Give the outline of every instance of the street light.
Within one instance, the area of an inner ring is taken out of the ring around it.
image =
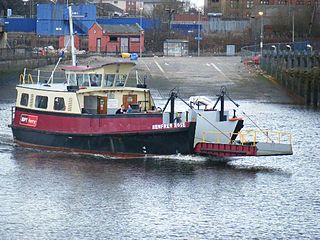
[[[191,30],[188,30],[188,42],[190,42],[190,35],[195,31]]]
[[[292,48],[288,43],[286,46],[291,52]]]
[[[271,46],[275,53],[276,53],[277,49],[275,45],[273,45]]]
[[[201,8],[199,8],[198,15],[198,31],[197,42],[198,56],[199,58],[200,54],[200,38],[201,40],[200,33],[200,20]]]
[[[309,44],[307,44],[307,48],[310,48],[310,52],[312,53],[313,49],[311,45]]]
[[[168,38],[170,38],[171,34],[171,26],[172,16],[175,11],[175,9],[167,8],[166,7],[165,11],[168,12],[169,16],[168,27],[168,36],[169,34]]]
[[[143,32],[142,25],[142,15],[143,7],[142,9],[141,4],[139,9],[140,11],[140,34],[139,43],[140,59],[142,56],[142,40],[141,42],[142,36],[142,30]]]
[[[263,43],[263,18],[264,12],[260,11],[258,13],[261,18],[261,23],[260,38],[260,54],[262,58]]]
[[[29,1],[30,0],[22,0],[23,3],[26,9],[26,6]],[[27,12],[26,10],[25,19],[27,16]],[[30,4],[30,8],[31,10],[31,6]]]
[[[295,16],[293,6],[293,4],[289,3],[293,0],[288,0],[288,4],[289,16],[289,20],[291,16],[292,13],[292,41],[294,44],[295,40]],[[289,21],[290,23],[290,20]]]

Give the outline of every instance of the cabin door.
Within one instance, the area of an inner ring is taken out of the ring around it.
[[[97,113],[100,114],[106,114],[107,112],[107,97],[97,97]]]
[[[128,42],[128,38],[121,38],[121,53],[125,53],[129,52],[129,50],[128,46],[129,46]]]
[[[127,107],[128,109],[128,105],[131,104],[137,104],[137,95],[123,95],[123,103],[126,109]]]
[[[101,38],[97,38],[96,41],[96,52],[99,53],[101,52]]]

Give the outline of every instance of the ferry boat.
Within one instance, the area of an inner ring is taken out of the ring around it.
[[[190,97],[189,102],[185,102],[188,109],[184,112],[175,112],[175,100],[179,98],[176,92],[172,92],[163,110],[157,107],[150,91],[144,83],[129,78],[130,72],[134,67],[135,62],[127,62],[114,62],[95,67],[85,66],[69,66],[64,68],[65,74],[65,82],[55,83],[52,78],[43,83],[31,81],[31,77],[25,74],[21,76],[21,83],[16,87],[17,93],[16,104],[14,108],[11,127],[15,141],[22,145],[31,147],[109,155],[126,156],[162,155],[181,154],[195,154],[219,156],[243,156],[292,154],[291,135],[287,133],[264,131],[242,131],[244,120],[237,117],[235,112],[226,111],[224,105],[226,92],[223,88],[215,103],[205,96],[196,96]],[[258,140],[258,133],[264,135],[267,141],[263,143]],[[130,112],[116,113],[122,107],[126,109],[131,108]],[[272,134],[276,134],[277,143],[271,139]],[[219,101],[221,109],[216,109]],[[170,111],[165,111],[170,104]],[[286,137],[287,143],[282,143]]]
[[[127,87],[129,70],[136,64],[128,62],[114,62],[99,67],[73,66],[65,67],[66,83],[55,83],[51,82],[30,84],[24,83],[17,86],[17,100],[12,127],[13,135],[16,141],[25,145],[45,146],[50,148],[97,153],[120,154],[173,154],[177,153],[188,154],[192,152],[195,123],[191,122],[175,123],[170,124],[163,120],[163,113],[157,110],[149,89],[143,84],[133,87]],[[132,113],[115,114],[122,104],[126,109],[131,105]]]
[[[180,98],[176,92],[172,92],[165,106],[161,109],[156,105],[151,93],[144,82],[140,81],[136,74],[131,74],[136,64],[131,61],[119,61],[107,63],[99,66],[76,66],[75,54],[72,54],[72,66],[64,67],[64,82],[54,82],[54,74],[59,62],[47,81],[41,82],[39,73],[36,82],[25,70],[20,79],[20,84],[16,86],[17,94],[16,104],[12,111],[12,123],[10,124],[15,142],[21,145],[36,148],[40,148],[123,157],[137,157],[153,155],[194,154],[229,157],[235,156],[278,155],[292,154],[291,135],[287,133],[264,131],[243,131],[244,119],[236,117],[236,112],[231,113],[225,109],[224,103],[227,93],[223,87],[215,103],[209,98],[202,96],[191,96],[188,102]],[[175,111],[175,99],[183,101],[187,105],[187,110],[183,112]],[[258,135],[266,136],[266,141],[262,142]],[[273,134],[277,137],[277,141],[270,139]],[[71,42],[72,53],[74,53],[74,47]],[[170,112],[166,110],[170,103]],[[68,11],[71,17],[71,6]],[[220,101],[220,109],[216,108]]]

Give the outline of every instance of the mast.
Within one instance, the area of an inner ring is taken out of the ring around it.
[[[69,14],[69,26],[70,32],[71,46],[72,62],[72,66],[76,66],[76,57],[75,53],[74,38],[73,29],[72,12],[72,7],[70,6],[68,6]]]
[[[221,91],[220,100],[220,105],[221,103],[220,108],[220,121],[225,121],[226,119],[224,113],[224,94],[225,94],[224,90]]]
[[[173,123],[174,121],[174,115],[175,109],[174,111],[175,105],[175,99],[177,96],[178,95],[174,92],[172,92],[170,98],[171,102],[170,100],[171,105],[170,103],[171,108],[169,117],[170,119],[170,123]]]

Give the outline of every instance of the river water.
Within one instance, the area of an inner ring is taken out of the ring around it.
[[[10,122],[11,114],[11,107],[14,103],[17,74],[0,75],[0,130],[0,239],[236,239],[320,239],[320,159],[319,138],[320,134],[319,111],[295,105],[282,104],[253,101],[240,101],[240,108],[263,128],[277,129],[283,131],[291,131],[293,135],[294,155],[273,157],[239,157],[225,164],[218,164],[211,159],[192,156],[175,156],[129,160],[108,159],[104,157],[41,151],[34,149],[25,149],[14,144],[10,130],[7,126]]]

